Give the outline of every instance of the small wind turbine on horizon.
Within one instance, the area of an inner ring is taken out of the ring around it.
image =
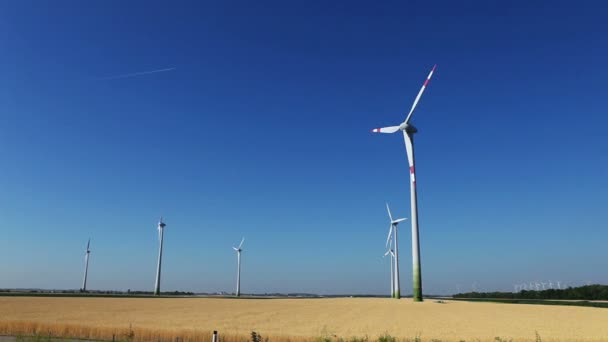
[[[156,280],[155,284],[154,295],[160,295],[161,273],[162,256],[163,248],[164,233],[164,229],[166,225],[163,221],[163,218],[161,217],[158,223],[158,227],[157,228],[158,232],[159,244],[159,251],[157,269]]]
[[[410,190],[412,233],[412,251],[413,273],[413,301],[423,301],[420,253],[417,200],[417,195],[415,171],[415,163],[413,137],[417,130],[410,122],[412,115],[436,68],[436,64],[429,73],[414,102],[404,122],[397,126],[386,127],[373,129],[372,132],[381,133],[394,133],[398,131],[402,131],[404,137],[407,155],[410,170]]]
[[[242,246],[244,241],[244,237],[243,237],[238,247],[233,247],[233,248],[237,253],[237,276],[236,293],[236,297],[240,296],[240,282],[241,262],[241,258]]]
[[[394,248],[394,276],[393,297],[400,300],[400,288],[399,265],[398,240],[398,236],[397,229],[399,223],[406,220],[406,218],[393,219],[388,203],[386,205],[390,221],[390,226],[386,246],[388,246],[391,239],[392,239]]]
[[[86,249],[85,254],[85,266],[84,275],[83,279],[82,292],[86,292],[87,281],[88,273],[88,269],[90,252],[90,238],[89,238]]]
[[[390,247],[384,255],[385,258],[388,254],[389,255],[390,261],[390,279],[391,283],[390,288],[391,297],[394,297],[394,292],[395,294],[394,287],[394,260],[395,254],[393,249],[392,248],[392,238],[391,240]]]

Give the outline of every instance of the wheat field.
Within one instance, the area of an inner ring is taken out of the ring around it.
[[[31,334],[102,339],[124,339],[131,333],[134,341],[175,341],[175,337],[188,342],[208,342],[213,330],[219,330],[222,342],[245,342],[251,331],[257,331],[271,342],[295,342],[318,341],[321,336],[337,340],[368,336],[371,342],[386,332],[401,341],[414,341],[417,335],[423,341],[495,341],[496,337],[516,341],[535,341],[537,331],[544,341],[608,341],[608,309],[583,307],[508,304],[450,301],[440,303],[430,300],[417,304],[408,299],[397,300],[377,298],[287,299],[168,298],[108,298],[0,297],[0,334],[10,335]]]

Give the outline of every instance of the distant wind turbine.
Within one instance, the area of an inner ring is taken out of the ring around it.
[[[161,273],[162,256],[163,248],[164,233],[164,229],[166,225],[163,221],[162,217],[161,217],[158,223],[158,228],[159,246],[159,250],[156,279],[154,294],[156,295],[160,295]]]
[[[399,223],[406,220],[406,218],[393,219],[388,203],[386,205],[390,221],[390,225],[389,232],[387,239],[387,247],[392,237],[394,248],[394,257],[395,261],[394,268],[394,278],[393,297],[400,300],[400,289],[399,266],[398,238],[397,228]]]
[[[83,283],[82,287],[82,291],[85,292],[86,292],[87,281],[88,271],[89,260],[90,252],[90,238],[89,238],[86,249],[85,254],[85,266]]]
[[[384,258],[385,256],[390,255],[390,273],[391,287],[390,285],[391,293],[391,297],[394,297],[394,260],[395,254],[391,246],[388,251],[384,254]]]
[[[244,237],[243,237],[238,247],[233,247],[233,248],[237,253],[237,276],[236,295],[237,297],[240,296],[240,282],[241,262],[241,258],[242,246],[244,241]]]
[[[398,131],[402,132],[404,137],[410,172],[410,191],[412,234],[413,289],[413,301],[423,301],[420,253],[417,200],[417,192],[415,172],[415,165],[413,135],[418,131],[410,122],[412,115],[436,68],[436,64],[428,75],[416,98],[405,120],[397,126],[386,127],[373,129],[372,132],[381,133],[394,133]],[[400,290],[397,287],[396,291]]]

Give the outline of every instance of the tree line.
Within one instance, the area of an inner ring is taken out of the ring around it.
[[[504,299],[546,299],[579,300],[608,300],[608,285],[584,285],[586,286],[574,287],[570,287],[563,289],[549,289],[536,291],[534,290],[523,290],[519,292],[477,292],[459,293],[452,296],[455,298],[481,298]]]

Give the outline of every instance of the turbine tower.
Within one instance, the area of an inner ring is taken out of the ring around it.
[[[402,218],[394,220],[391,213],[388,203],[386,205],[390,221],[390,225],[389,232],[387,239],[387,247],[392,237],[394,248],[394,257],[395,261],[394,266],[394,276],[393,297],[400,300],[400,288],[399,265],[398,240],[398,235],[397,230],[398,224],[407,218]]]
[[[417,130],[410,122],[412,115],[436,68],[436,64],[432,69],[414,101],[414,102],[404,122],[397,126],[372,129],[372,132],[381,133],[394,133],[398,131],[402,131],[404,137],[407,155],[410,171],[410,190],[412,233],[412,251],[413,273],[413,301],[423,301],[422,290],[421,265],[420,256],[419,230],[418,223],[417,195],[416,184],[414,150],[413,137]]]
[[[82,288],[82,292],[86,292],[86,289],[88,272],[89,256],[91,251],[90,250],[90,237],[87,244],[87,247],[85,253],[85,266],[83,283]]]
[[[159,251],[157,269],[156,279],[155,286],[154,295],[160,295],[161,268],[162,261],[163,241],[164,233],[164,229],[166,225],[163,221],[162,217],[161,217],[158,223],[158,227],[159,245]]]
[[[241,258],[242,246],[244,241],[244,237],[243,237],[238,247],[233,247],[233,248],[237,253],[237,276],[236,293],[236,297],[240,296],[240,280],[241,262]]]
[[[394,257],[395,255],[391,244],[391,246],[384,255],[384,257],[385,257],[390,254],[390,279],[391,283],[390,288],[391,297],[394,297]]]

